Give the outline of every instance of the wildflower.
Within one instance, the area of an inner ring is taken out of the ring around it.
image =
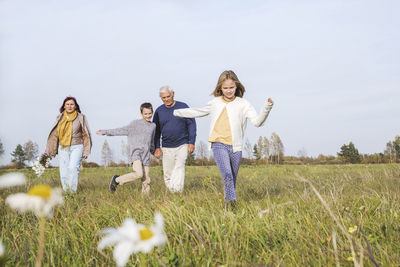
[[[5,252],[4,253],[5,250],[2,244],[2,241],[0,237],[0,258],[2,258],[3,257]]]
[[[39,158],[37,161],[33,162],[32,167],[32,168],[38,177],[40,177],[44,172],[45,171],[45,167],[42,165],[40,163]]]
[[[32,164],[32,168],[35,172],[38,177],[40,177],[44,172],[46,167],[47,168],[48,168],[51,160],[51,157],[45,153],[40,156],[42,157],[37,158],[37,160]]]
[[[358,227],[356,226],[352,226],[354,227],[349,227],[348,231],[349,233],[353,233],[357,231]]]
[[[350,261],[354,261],[354,258],[351,256],[350,256],[346,258],[346,260],[352,262]]]
[[[19,193],[11,195],[6,198],[6,203],[12,208],[22,212],[30,211],[34,212],[37,217],[46,217],[51,218],[54,206],[63,204],[63,200],[61,190],[60,188],[53,189],[47,185],[36,185],[29,190],[28,193]]]
[[[10,187],[14,186],[21,185],[25,184],[26,178],[24,174],[15,172],[13,172],[1,176],[0,179],[0,189],[3,188]]]
[[[46,153],[43,153],[39,159],[38,159],[41,165],[42,165],[46,168],[48,168],[51,161],[51,157]]]
[[[102,233],[106,235],[100,241],[97,248],[100,250],[107,246],[115,246],[113,253],[113,256],[118,266],[125,266],[131,254],[141,252],[148,253],[156,246],[164,245],[166,241],[166,237],[163,228],[163,216],[158,212],[155,216],[155,224],[148,227],[141,224],[137,224],[133,219],[129,218],[124,221],[122,226],[118,228],[107,228],[102,230]]]
[[[141,224],[137,225],[139,226],[140,240],[138,244],[137,250],[144,253],[149,253],[152,249],[152,248],[156,246],[160,246],[164,245],[166,241],[166,237],[163,228],[164,222],[163,224],[163,219],[162,214],[158,213],[155,216],[155,224],[149,227],[145,227],[145,226]]]

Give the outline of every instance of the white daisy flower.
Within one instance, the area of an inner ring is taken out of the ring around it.
[[[125,266],[131,254],[135,252],[134,247],[139,240],[140,236],[136,222],[132,219],[125,219],[123,225],[119,228],[107,228],[100,231],[105,235],[98,245],[98,249],[101,250],[105,247],[110,246],[115,246],[113,253],[113,256],[118,266]]]
[[[156,213],[155,216],[155,224],[150,226],[151,227],[145,227],[144,225],[140,224],[137,226],[139,227],[140,239],[135,249],[139,252],[148,253],[156,246],[160,246],[164,245],[167,240],[167,239],[164,232],[164,226],[163,217],[160,213]]]
[[[124,221],[123,225],[119,228],[106,228],[101,232],[106,235],[100,241],[97,248],[101,251],[104,247],[116,245],[113,252],[113,256],[118,266],[125,266],[131,254],[139,252],[147,253],[151,251],[154,246],[159,246],[164,245],[167,240],[163,228],[163,216],[158,212],[155,216],[155,224],[147,227],[141,224],[137,224],[134,220],[129,218]]]
[[[24,174],[15,172],[13,172],[1,176],[0,179],[0,189],[3,188],[11,187],[13,186],[24,185],[26,181],[26,178]]]
[[[51,160],[51,158],[47,158],[45,165],[45,168],[48,168],[50,164]]]
[[[44,166],[40,163],[39,158],[37,161],[33,162],[32,167],[32,168],[35,172],[38,177],[39,177],[43,174],[45,170],[45,166]]]
[[[0,258],[4,256],[5,250],[3,246],[1,238],[0,239]]]
[[[8,196],[5,201],[12,209],[15,209],[21,212],[31,211],[35,213],[36,216],[41,217],[46,217],[51,218],[52,216],[54,206],[63,204],[62,190],[59,188],[52,189],[49,185],[36,185],[29,190],[28,193],[19,193]]]

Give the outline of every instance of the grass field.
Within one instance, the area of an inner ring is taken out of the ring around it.
[[[154,249],[151,253],[132,255],[127,265],[150,266],[335,266],[354,266],[351,249],[355,251],[357,262],[367,266],[374,266],[374,261],[381,266],[400,266],[400,165],[392,165],[287,166],[241,166],[237,185],[238,207],[233,211],[224,209],[221,177],[216,167],[187,167],[184,195],[168,194],[163,183],[161,167],[152,167],[150,172],[152,179],[152,188],[149,198],[140,194],[141,184],[136,183],[118,187],[116,194],[108,193],[108,183],[112,174],[122,174],[131,170],[127,168],[87,168],[82,170],[78,195],[65,195],[65,204],[57,209],[53,218],[48,221],[45,234],[46,238],[43,266],[114,266],[111,247],[98,253],[99,231],[107,226],[119,227],[125,218],[132,217],[139,223],[153,224],[154,212],[159,211],[163,214],[168,242],[164,247]],[[28,176],[27,188],[13,188],[0,191],[1,236],[9,257],[7,266],[30,266],[34,264],[37,251],[38,221],[33,214],[18,214],[5,206],[4,199],[9,194],[26,190],[33,185],[43,183],[59,187],[58,169],[48,169],[41,178],[36,178],[31,170],[22,171]],[[348,229],[356,225],[360,227],[353,233],[349,233]],[[318,197],[312,186],[320,193],[322,202]]]

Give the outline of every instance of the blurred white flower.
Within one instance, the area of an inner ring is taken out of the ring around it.
[[[118,266],[125,266],[131,254],[139,252],[148,253],[156,246],[163,246],[167,240],[163,228],[163,218],[160,212],[155,214],[155,224],[148,227],[141,224],[137,224],[134,220],[129,218],[125,220],[122,226],[118,228],[107,228],[102,230],[102,232],[105,236],[101,239],[98,245],[98,249],[101,250],[105,247],[110,246],[115,246],[113,253],[113,256]]]
[[[102,230],[102,232],[105,236],[100,241],[98,245],[98,249],[101,250],[107,246],[111,246],[115,245],[113,256],[118,266],[125,266],[131,254],[135,252],[134,247],[140,238],[136,222],[132,219],[125,219],[123,225],[119,228],[107,228]]]
[[[4,256],[5,250],[3,246],[1,238],[0,239],[0,258]]]
[[[150,226],[148,228],[141,224],[137,225],[139,226],[140,240],[138,244],[136,250],[144,253],[148,253],[156,246],[160,246],[164,245],[167,240],[166,236],[164,232],[164,225],[163,218],[161,214],[162,213],[156,213],[155,216],[155,224]]]
[[[46,217],[51,218],[52,216],[54,206],[63,204],[62,190],[59,188],[52,189],[49,185],[36,185],[29,190],[28,193],[19,193],[8,196],[5,201],[13,209],[15,209],[21,212],[31,211],[35,213],[36,216],[41,217]]]
[[[24,185],[26,181],[26,178],[24,174],[15,172],[13,172],[1,176],[0,179],[0,189],[3,188],[15,186],[20,185]]]

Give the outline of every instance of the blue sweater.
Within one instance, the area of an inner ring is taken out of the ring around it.
[[[184,144],[195,144],[196,134],[196,124],[195,119],[191,118],[192,119],[176,117],[173,115],[173,111],[177,109],[188,108],[188,105],[182,102],[176,101],[174,106],[169,108],[164,105],[159,106],[156,110],[154,114],[153,121],[156,125],[155,138],[154,140],[155,148],[160,148],[160,136],[162,140],[162,147],[174,148],[180,146]]]

